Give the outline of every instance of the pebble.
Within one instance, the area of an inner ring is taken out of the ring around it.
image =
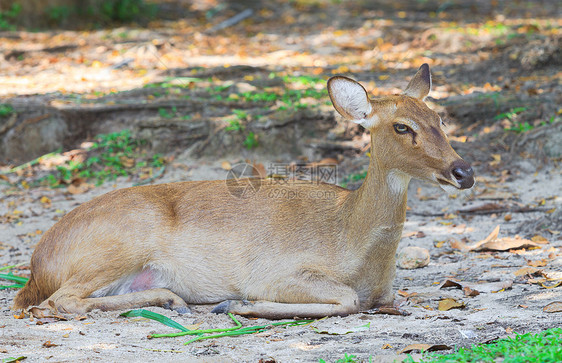
[[[411,246],[403,248],[399,253],[396,263],[397,266],[404,269],[413,269],[420,268],[424,267],[428,265],[430,260],[430,255],[428,250],[424,248]]]

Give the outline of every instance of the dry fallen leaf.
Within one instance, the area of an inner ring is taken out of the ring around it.
[[[387,343],[385,344],[383,344],[382,349],[389,349],[393,348],[393,346]]]
[[[481,293],[493,293],[505,290],[510,288],[513,284],[513,280],[508,280],[496,282],[474,283],[470,283],[453,280],[449,279],[444,282],[440,288],[455,287],[453,288],[463,289],[466,296],[475,296]]]
[[[450,298],[446,298],[439,301],[438,310],[442,311],[446,311],[457,308],[457,309],[461,309],[465,307],[465,306],[464,302],[455,300],[455,299]]]
[[[562,312],[562,302],[560,301],[556,301],[550,303],[543,308],[543,311],[546,312],[551,313]]]
[[[542,267],[547,265],[548,261],[547,259],[540,259],[542,260],[538,260],[530,261],[532,260],[527,261],[527,263],[529,266],[536,267]]]
[[[465,296],[469,297],[473,297],[478,295],[481,293],[477,290],[473,289],[468,286],[464,286],[466,287],[463,287],[463,291],[465,295]]]
[[[532,275],[540,271],[538,268],[532,267],[524,267],[514,272],[513,274],[516,276]]]
[[[266,169],[262,163],[254,163],[253,166],[254,167],[253,171],[254,177],[265,178],[267,177],[267,173]]]
[[[459,249],[463,251],[506,251],[516,249],[535,247],[540,247],[538,244],[530,240],[524,239],[517,236],[513,237],[509,237],[497,238],[500,230],[500,225],[497,225],[495,229],[484,239],[472,245],[468,245],[460,241],[451,241],[450,243],[452,248]]]
[[[232,168],[231,163],[227,161],[223,161],[221,164],[221,168],[227,171],[231,170]]]
[[[51,342],[51,341],[47,341],[43,343],[43,347],[49,348],[51,347],[55,347],[59,345],[54,343]]]
[[[536,243],[544,244],[548,244],[550,242],[546,238],[540,235],[536,235],[532,237],[531,240],[532,241]]]

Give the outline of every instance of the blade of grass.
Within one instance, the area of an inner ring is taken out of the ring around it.
[[[227,332],[239,329],[243,326],[231,313],[228,313],[229,317],[234,321],[236,325],[235,327],[227,328],[208,329],[202,330],[198,330],[184,331],[179,333],[161,334],[155,334],[148,337],[152,338],[169,337],[174,337],[188,335],[200,335],[208,333],[212,333]]]
[[[142,317],[157,321],[161,323],[170,327],[175,328],[184,332],[192,332],[186,328],[182,325],[167,317],[163,315],[143,309],[136,309],[120,314],[120,316],[129,317]]]
[[[18,264],[7,266],[0,267],[0,271],[7,270],[17,267],[24,265],[26,263],[20,263]]]
[[[238,330],[226,332],[220,334],[204,336],[199,336],[188,341],[183,344],[187,345],[193,342],[203,340],[217,338],[228,336],[236,336],[248,334],[252,334],[264,331],[267,329],[264,329],[260,330]]]
[[[12,273],[7,273],[9,274],[0,274],[0,279],[4,279],[6,280],[13,281],[20,284],[26,284],[29,279],[29,278],[18,276],[13,275]]]

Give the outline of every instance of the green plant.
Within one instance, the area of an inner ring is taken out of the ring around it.
[[[243,131],[244,127],[241,123],[239,119],[229,120],[229,125],[224,129],[227,131],[237,131],[235,132]]]
[[[13,112],[14,114],[14,109],[11,105],[7,104],[0,104],[0,117],[5,117],[11,115]]]
[[[133,139],[129,130],[122,130],[124,131],[114,133],[98,135],[97,140],[87,151],[89,155],[84,161],[80,162],[73,160],[68,161],[62,165],[57,166],[55,174],[50,174],[40,180],[40,182],[54,188],[71,182],[77,178],[83,178],[87,180],[93,179],[97,185],[101,185],[105,180],[112,180],[120,176],[126,176],[136,174],[144,167],[159,168],[163,167],[165,163],[165,159],[159,154],[148,157],[139,150],[144,141]]]
[[[527,108],[525,107],[518,107],[510,109],[510,111],[501,113],[494,117],[495,121],[496,120],[507,118],[511,121],[519,114],[527,110]]]
[[[357,356],[350,354],[344,353],[344,358],[336,360],[335,363],[358,363]],[[323,359],[319,359],[319,363],[327,363],[326,360]],[[369,362],[371,362],[371,358],[370,357]]]
[[[22,10],[22,6],[18,3],[13,3],[10,9],[4,11],[0,11],[0,30],[13,30],[16,28],[13,23]]]
[[[158,111],[159,115],[164,118],[172,118],[176,115],[177,111],[177,109],[174,105],[171,109],[171,112],[164,108],[159,108]]]
[[[518,107],[510,109],[510,111],[501,113],[494,117],[495,120],[507,119],[516,126],[512,127],[506,127],[505,130],[515,131],[519,133],[528,131],[533,129],[535,127],[527,122],[516,121],[516,117],[521,113],[528,109],[525,107]]]
[[[501,361],[505,363],[533,362],[550,363],[554,363],[562,361],[562,328],[552,328],[536,334],[531,333],[523,334],[517,334],[513,337],[502,339],[490,344],[473,345],[469,348],[460,348],[454,353],[445,355],[431,354],[425,355],[419,362],[432,362],[436,363],[455,362],[490,362]],[[410,356],[403,362],[412,363],[417,362]]]
[[[254,148],[258,146],[258,141],[257,134],[256,136],[253,132],[249,132],[246,138],[243,143],[244,146],[249,150]]]

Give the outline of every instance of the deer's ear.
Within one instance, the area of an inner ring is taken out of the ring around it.
[[[372,115],[372,106],[367,93],[361,84],[349,78],[341,76],[338,76],[328,79],[328,92],[334,107],[340,115],[347,119],[360,124],[366,128],[372,127],[377,119],[376,115]]]
[[[428,64],[423,63],[420,67],[416,74],[411,80],[408,85],[403,94],[408,96],[423,100],[425,99],[431,90],[432,83],[431,79],[431,75]]]

